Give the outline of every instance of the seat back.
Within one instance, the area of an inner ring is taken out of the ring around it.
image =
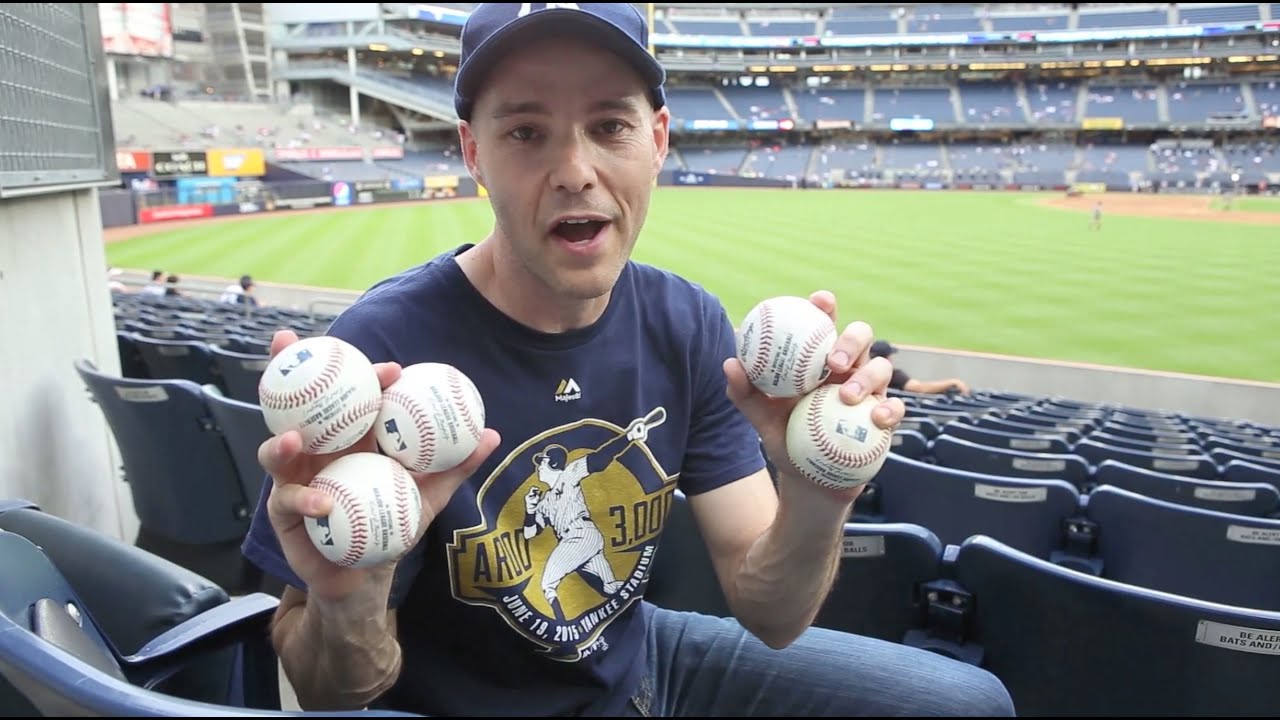
[[[890,454],[875,479],[879,504],[879,517],[887,522],[910,523],[929,529],[944,544],[959,544],[972,535],[985,534],[1038,557],[1047,558],[1063,544],[1062,521],[1075,514],[1080,504],[1079,492],[1072,484],[1059,480],[1036,480],[1000,477],[954,469],[898,457]]]
[[[1274,467],[1238,459],[1231,459],[1223,465],[1221,471],[1223,479],[1228,482],[1249,483],[1267,483],[1280,490],[1280,466]]]
[[[247,403],[223,396],[217,386],[207,384],[202,389],[207,406],[232,456],[245,496],[255,500],[260,497],[267,473],[258,460],[258,449],[272,436],[259,405]]]
[[[1109,485],[1125,490],[1169,502],[1222,512],[1255,517],[1266,517],[1280,510],[1280,493],[1273,486],[1263,483],[1242,483],[1201,480],[1163,473],[1133,466],[1113,460],[1105,460],[1095,470],[1095,480],[1100,485]]]
[[[171,541],[194,544],[236,541],[247,533],[252,507],[244,494],[229,450],[215,429],[199,386],[185,380],[141,380],[113,377],[97,371],[88,360],[77,360],[75,367],[107,421],[119,448],[136,513],[144,529]]]
[[[229,601],[228,592],[209,580],[140,548],[45,512],[32,504],[24,507],[0,508],[0,529],[23,537],[38,546],[83,601],[106,639],[119,655],[126,656],[135,653],[149,641],[180,624]]]
[[[1073,446],[1073,452],[1082,457],[1095,466],[1109,459],[1138,467],[1181,476],[1203,479],[1214,479],[1217,475],[1217,466],[1209,456],[1203,454],[1193,455],[1170,455],[1114,446],[1086,438]]]
[[[955,579],[975,597],[971,631],[985,651],[983,665],[1005,683],[1020,716],[1273,716],[1280,705],[1280,683],[1276,683],[1280,634],[1280,614],[1214,604],[1136,587],[1070,570],[1019,552],[990,538],[976,537],[959,546],[955,561]]]
[[[844,528],[841,561],[835,581],[827,598],[814,621],[815,626],[844,631],[894,642],[902,642],[907,632],[923,626],[925,605],[920,588],[922,584],[938,577],[942,561],[943,545],[935,535],[923,527],[902,523],[869,524],[847,523]]]
[[[30,636],[30,643],[53,648],[110,677],[123,681],[124,677],[117,658],[95,625],[84,604],[53,564],[33,542],[19,535],[0,530],[0,636],[0,697],[0,707],[6,711],[34,709],[43,714],[39,687],[30,676],[40,656],[22,657],[3,640],[19,635]]]
[[[891,451],[898,455],[918,460],[926,453],[928,442],[920,431],[899,429],[893,435],[891,443]]]
[[[1057,434],[1053,431],[1033,434],[1003,431],[966,424],[953,422],[948,424],[942,428],[942,434],[987,446],[1017,451],[1060,454],[1069,453],[1069,446],[1064,436]]]
[[[244,403],[259,404],[259,383],[263,372],[270,361],[269,357],[262,354],[235,352],[211,343],[208,348],[212,362],[220,377],[222,383],[219,387],[224,389],[227,397]]]
[[[1212,602],[1280,611],[1280,521],[1221,513],[1158,500],[1110,486],[1101,486],[1089,495],[1086,515],[1098,524],[1097,552],[1104,562],[1104,576],[1117,581]]]
[[[162,339],[154,337],[147,337],[140,333],[135,333],[134,342],[150,372],[151,377],[157,379],[184,379],[199,385],[216,382],[208,344],[202,341],[185,339]]]
[[[950,436],[944,433],[934,440],[932,451],[938,464],[947,467],[1001,477],[1063,480],[1082,490],[1086,490],[1092,470],[1084,459],[1073,454],[1038,453],[1009,450],[987,446]]]

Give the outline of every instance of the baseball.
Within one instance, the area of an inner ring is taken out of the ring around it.
[[[454,366],[441,363],[418,363],[404,368],[400,378],[383,392],[381,407],[374,426],[378,443],[383,452],[399,461],[406,467],[417,472],[438,472],[454,468],[467,459],[478,445],[485,421],[485,410],[480,394],[472,381]]]
[[[276,435],[295,429],[302,435],[303,452],[310,454],[333,453],[348,448],[367,433],[374,422],[381,404],[382,392],[377,374],[368,358],[354,346],[336,337],[318,336],[300,340],[288,346],[268,363],[259,383],[259,402],[268,429]]]
[[[326,466],[310,483],[310,487],[320,490],[332,498],[333,505],[329,515],[319,518],[306,517],[304,525],[314,545],[327,560],[344,567],[373,567],[396,560],[415,544],[422,513],[419,491],[408,471],[396,461],[380,454],[370,452],[344,455]]]
[[[797,404],[789,418],[786,434],[786,446],[791,461],[806,478],[824,487],[840,490],[852,488],[870,481],[881,468],[889,451],[893,432],[878,428],[870,415],[880,401],[870,395],[857,405],[847,405],[838,395],[840,386],[832,384],[823,386],[803,397]]]
[[[776,397],[798,397],[811,391],[822,383],[830,373],[826,360],[835,343],[837,335],[834,323],[829,316],[807,299],[799,297],[783,296],[765,300],[757,304],[745,317],[737,337],[738,356],[750,381],[763,392]]]

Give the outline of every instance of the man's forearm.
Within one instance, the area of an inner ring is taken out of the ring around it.
[[[312,597],[288,610],[277,622],[273,632],[283,668],[304,710],[344,710],[364,708],[393,685],[401,669],[401,652],[387,608],[392,573],[371,573],[369,581],[353,594],[341,600]]]
[[[754,544],[746,555],[735,582],[734,612],[739,621],[770,647],[784,648],[809,627],[829,592],[838,567],[843,529],[852,500],[844,502],[806,480],[783,476],[779,478],[779,507],[774,523]]]

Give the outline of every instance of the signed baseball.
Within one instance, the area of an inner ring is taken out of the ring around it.
[[[295,429],[302,435],[303,452],[310,454],[334,453],[348,448],[367,433],[376,419],[382,398],[380,383],[372,364],[360,350],[339,338],[328,336],[318,336],[300,340],[288,346],[268,363],[259,383],[259,402],[268,429],[276,435]]]
[[[419,491],[408,471],[395,460],[376,453],[354,453],[338,458],[328,465],[311,481],[310,486],[329,495],[333,503],[330,514],[319,518],[306,518],[304,523],[311,541],[327,560],[343,567],[373,567],[396,560],[414,545],[417,538],[422,511]]]
[[[468,458],[478,445],[485,421],[485,410],[480,394],[472,381],[454,366],[441,363],[418,363],[404,368],[400,378],[383,392],[381,408],[375,424],[376,439],[383,452],[399,461],[406,467],[417,472],[438,472],[454,468]]]
[[[871,480],[881,468],[889,451],[893,433],[874,425],[871,414],[881,401],[870,395],[856,405],[848,405],[838,396],[840,385],[831,384],[823,386],[803,397],[797,404],[789,418],[786,435],[786,446],[791,461],[806,478],[824,487],[840,490],[855,487]]]
[[[828,315],[806,298],[783,296],[765,300],[757,304],[745,317],[737,336],[738,356],[750,381],[763,392],[776,397],[799,397],[818,387],[828,376],[827,356],[832,351],[837,335],[834,323]]]

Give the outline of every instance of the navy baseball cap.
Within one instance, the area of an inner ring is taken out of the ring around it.
[[[665,69],[648,50],[649,30],[645,19],[634,5],[627,3],[481,3],[470,15],[462,30],[459,66],[455,79],[454,102],[459,119],[469,120],[474,101],[487,74],[500,59],[523,40],[553,30],[565,29],[596,40],[631,64],[648,84],[654,109],[661,108],[665,103]]]

